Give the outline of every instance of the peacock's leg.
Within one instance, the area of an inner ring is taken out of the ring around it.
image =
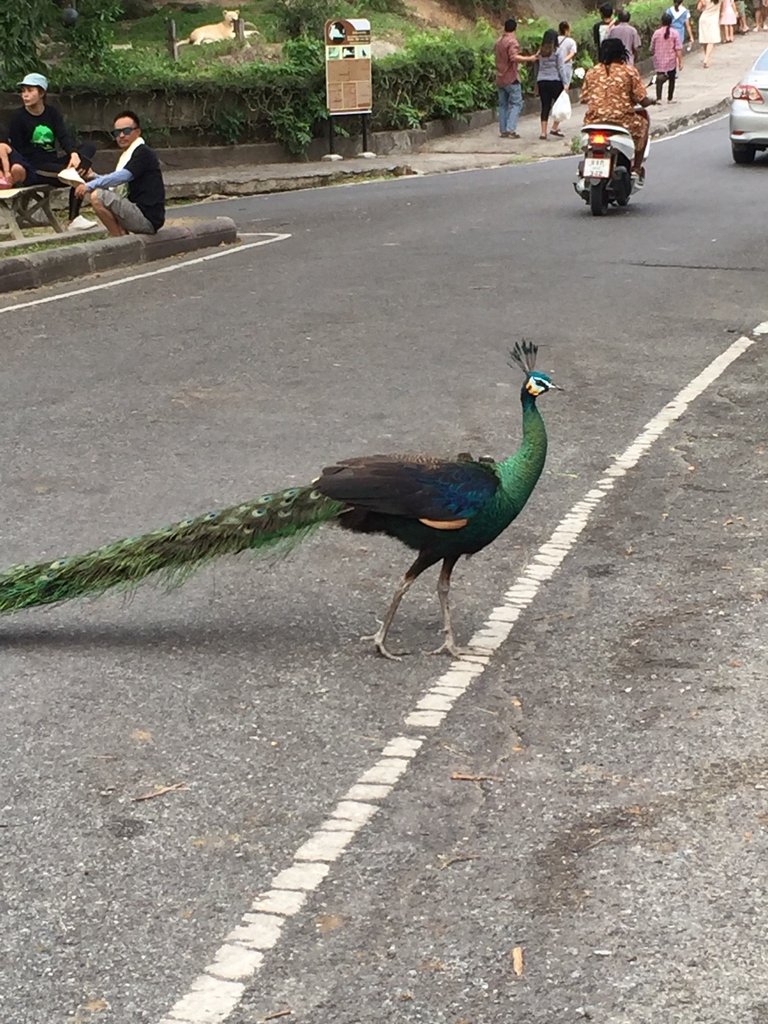
[[[387,636],[401,601],[404,596],[421,573],[435,563],[439,559],[421,553],[406,573],[393,597],[378,631],[373,635],[361,637],[362,640],[373,640],[378,653],[388,659],[397,661],[402,660],[400,656],[394,655],[386,648],[385,643]]]
[[[436,649],[427,653],[434,655],[445,653],[457,658],[473,655],[487,655],[491,652],[483,648],[461,647],[456,644],[451,621],[449,598],[451,575],[459,556],[444,559],[438,579],[437,592],[443,619],[442,630],[445,636],[444,642]]]

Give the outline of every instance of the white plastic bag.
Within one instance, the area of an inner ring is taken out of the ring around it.
[[[562,122],[571,118],[572,114],[572,108],[568,92],[564,89],[558,96],[553,105],[551,112],[552,119],[556,122]]]

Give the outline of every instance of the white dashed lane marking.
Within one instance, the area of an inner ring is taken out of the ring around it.
[[[158,1024],[223,1024],[241,1000],[247,985],[263,966],[265,953],[278,944],[286,921],[301,910],[310,894],[320,886],[334,864],[359,831],[371,820],[412,763],[426,736],[397,735],[386,744],[378,760],[359,777],[316,831],[295,852],[292,864],[273,878],[268,888],[254,900],[238,925],[225,938],[210,963]],[[654,416],[627,449],[613,461],[593,488],[570,509],[472,639],[469,646],[495,651],[508,637],[521,613],[533,602],[541,586],[553,576],[586,527],[591,515],[622,477],[639,462],[661,436],[753,343],[752,338],[740,337]],[[480,653],[468,660],[454,661],[405,718],[405,725],[414,730],[437,729],[456,702],[483,673],[491,655]],[[757,327],[755,334],[768,333],[768,322]]]

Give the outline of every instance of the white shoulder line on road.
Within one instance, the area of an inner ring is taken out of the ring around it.
[[[176,272],[194,265],[237,254],[246,250],[285,240],[291,237],[290,233],[265,233],[259,241],[239,245],[235,244],[221,250],[199,257],[110,281],[80,288],[54,295],[35,299],[0,308],[0,314],[25,309],[116,287],[154,276]]]
[[[263,965],[265,952],[277,946],[286,920],[299,912],[309,894],[318,888],[329,872],[331,866],[374,815],[410,766],[427,736],[398,735],[388,742],[377,761],[361,775],[321,825],[294,853],[293,863],[273,878],[267,890],[256,897],[249,909],[213,955],[213,959],[158,1024],[223,1024],[240,1002],[248,984]],[[471,638],[470,645],[495,651],[508,637],[516,620],[534,599],[542,583],[552,577],[588,523],[589,518],[619,479],[635,466],[672,423],[679,419],[694,400],[704,393],[755,341],[743,335],[699,374],[653,417],[627,449],[613,461],[593,488],[570,509],[504,597],[505,601],[491,612],[485,625]],[[406,726],[418,729],[438,727],[457,700],[484,671],[490,656],[478,653],[472,660],[457,660],[420,699],[405,720]]]
[[[680,137],[696,131],[728,118],[730,114],[726,113],[708,119],[691,126],[677,130],[656,138],[651,138],[651,146],[655,145],[659,143],[676,139]]]

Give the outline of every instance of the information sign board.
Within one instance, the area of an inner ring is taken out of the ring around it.
[[[371,113],[372,108],[371,31],[368,19],[356,18],[346,19],[338,18],[329,20],[325,24],[326,84],[327,107],[330,115],[359,114]]]

